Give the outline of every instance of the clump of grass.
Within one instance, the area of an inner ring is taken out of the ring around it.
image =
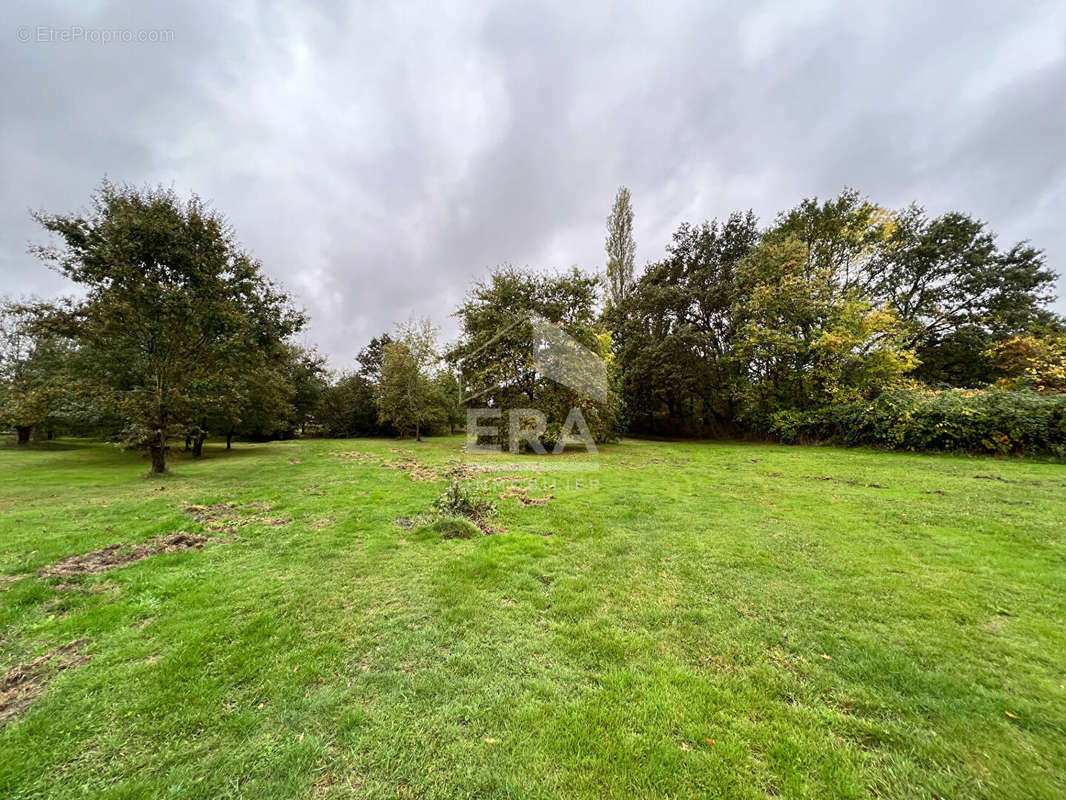
[[[483,534],[482,529],[465,517],[440,517],[429,526],[429,530],[440,534],[443,539],[467,539],[474,538]]]

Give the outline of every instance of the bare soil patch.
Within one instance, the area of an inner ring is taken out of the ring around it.
[[[505,491],[499,494],[499,499],[517,499],[522,506],[543,506],[547,505],[549,501],[556,497],[552,494],[548,494],[541,497],[533,497],[529,496],[529,487],[512,484],[507,487]]]
[[[88,639],[79,639],[43,655],[26,664],[18,665],[7,671],[0,679],[0,723],[3,723],[22,711],[40,694],[49,680],[58,672],[88,662],[90,657],[82,654],[81,649],[88,643]]]
[[[208,538],[199,535],[183,532],[177,532],[161,537],[156,537],[138,545],[131,545],[114,544],[102,549],[83,554],[70,556],[40,570],[39,574],[43,577],[65,577],[103,572],[112,569],[147,558],[160,553],[194,549],[201,549]]]

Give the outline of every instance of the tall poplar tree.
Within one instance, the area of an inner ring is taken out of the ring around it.
[[[633,215],[630,192],[627,187],[621,186],[617,192],[611,212],[607,219],[606,251],[607,255],[607,302],[609,306],[615,307],[619,306],[634,282],[635,242],[633,238]]]

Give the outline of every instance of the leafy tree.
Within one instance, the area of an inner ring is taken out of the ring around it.
[[[73,343],[50,330],[46,320],[55,311],[44,304],[22,304],[6,300],[0,302],[0,423],[12,426],[16,431],[18,445],[29,443],[33,427],[44,422],[57,411],[64,400],[74,395],[72,369]]]
[[[796,239],[788,220],[765,235],[762,242],[738,268],[740,288],[733,311],[737,324],[735,348],[744,372],[741,393],[744,403],[742,414],[762,428],[774,413],[783,409],[806,409],[822,404],[874,396],[916,365],[913,353],[904,346],[904,329],[890,308],[875,308],[858,290],[851,278],[855,261],[837,251],[812,257],[810,240]]]
[[[337,380],[323,390],[315,415],[316,421],[328,435],[335,437],[365,436],[378,434],[382,430],[379,426],[377,404],[374,385],[360,372],[351,372],[340,375]]]
[[[500,441],[510,424],[510,409],[533,408],[546,415],[547,427],[541,438],[544,443],[555,443],[571,409],[580,409],[595,441],[605,441],[617,434],[619,397],[611,390],[601,399],[580,389],[584,375],[574,375],[569,387],[556,382],[537,369],[541,359],[552,356],[531,320],[543,320],[564,333],[583,354],[591,353],[600,370],[604,372],[609,340],[596,325],[595,310],[599,282],[575,269],[558,275],[523,272],[507,265],[494,271],[487,280],[477,283],[457,312],[462,328],[460,340],[447,357],[461,372],[463,394],[470,402],[503,411]],[[581,367],[585,360],[579,356],[571,361]]]
[[[377,337],[372,338],[368,344],[361,350],[356,359],[360,365],[359,372],[371,382],[376,384],[380,377],[384,355],[384,348],[395,339],[387,332]]]
[[[996,343],[990,350],[988,355],[1005,376],[1000,383],[1007,388],[1027,388],[1039,391],[1066,392],[1066,331],[1049,331],[1040,336],[1013,336]]]
[[[291,422],[301,433],[305,432],[308,424],[314,421],[315,412],[319,405],[322,394],[328,385],[326,359],[314,348],[287,345],[286,357],[284,361],[287,383],[292,387],[293,393],[291,401]]]
[[[870,202],[853,189],[845,189],[838,197],[822,202],[815,198],[805,199],[794,208],[780,214],[774,225],[765,235],[775,241],[794,240],[801,248],[804,269],[810,273],[817,273],[833,283],[840,295],[852,292],[865,296],[871,294],[871,285],[880,273],[879,257],[887,240],[898,227],[897,217],[892,212]]]
[[[89,213],[66,215],[35,214],[42,227],[58,236],[62,245],[35,247],[38,256],[85,289],[85,296],[66,318],[71,332],[106,356],[98,378],[121,396],[127,444],[149,450],[155,474],[165,471],[168,440],[182,433],[188,409],[203,400],[203,391],[222,375],[254,354],[271,349],[303,326],[304,318],[262,273],[260,264],[240,249],[226,221],[195,196],[182,202],[171,190],[117,186],[105,181],[95,194]]]
[[[740,367],[734,352],[737,323],[733,313],[739,290],[737,279],[737,266],[760,240],[757,220],[751,212],[733,214],[723,223],[714,221],[695,226],[683,223],[675,234],[665,259],[649,267],[614,314],[614,344],[622,370],[622,385],[632,424],[647,430],[655,430],[657,415],[662,413],[692,433],[709,428],[722,433],[731,427],[735,413],[734,402]]]
[[[997,247],[995,235],[980,221],[956,211],[929,220],[922,209],[914,205],[895,216],[896,224],[870,269],[869,293],[876,301],[892,306],[907,328],[907,344],[915,350],[922,364],[916,375],[928,381],[973,386],[987,383],[995,377],[995,366],[985,355],[996,340],[1027,333],[1048,323],[1053,317],[1044,306],[1050,301],[1055,275],[1045,267],[1043,253],[1022,242],[1002,251]]]
[[[396,337],[384,345],[377,394],[377,402],[380,421],[394,425],[402,437],[412,430],[417,440],[421,441],[422,428],[434,419],[436,411],[430,372],[439,359],[436,349],[436,332],[427,319],[400,326]]]
[[[608,305],[617,306],[622,302],[634,282],[635,243],[633,237],[633,215],[630,192],[627,187],[621,186],[617,192],[611,212],[607,219],[607,233],[606,242],[607,262],[606,271],[608,292],[607,299]]]
[[[456,428],[464,424],[465,420],[465,409],[461,402],[461,388],[456,374],[448,369],[441,369],[432,377],[430,389],[434,411],[433,416],[435,421],[448,429],[448,433],[454,433]]]

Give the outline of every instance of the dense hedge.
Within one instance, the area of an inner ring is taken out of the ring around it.
[[[994,389],[984,390],[951,389],[943,391],[900,389],[884,392],[872,401],[844,403],[806,412],[782,411],[774,415],[771,432],[785,441],[828,441],[852,445],[868,445],[919,451],[948,450],[988,453],[1048,453],[1066,457],[1066,393],[1044,394],[1031,391]]]

